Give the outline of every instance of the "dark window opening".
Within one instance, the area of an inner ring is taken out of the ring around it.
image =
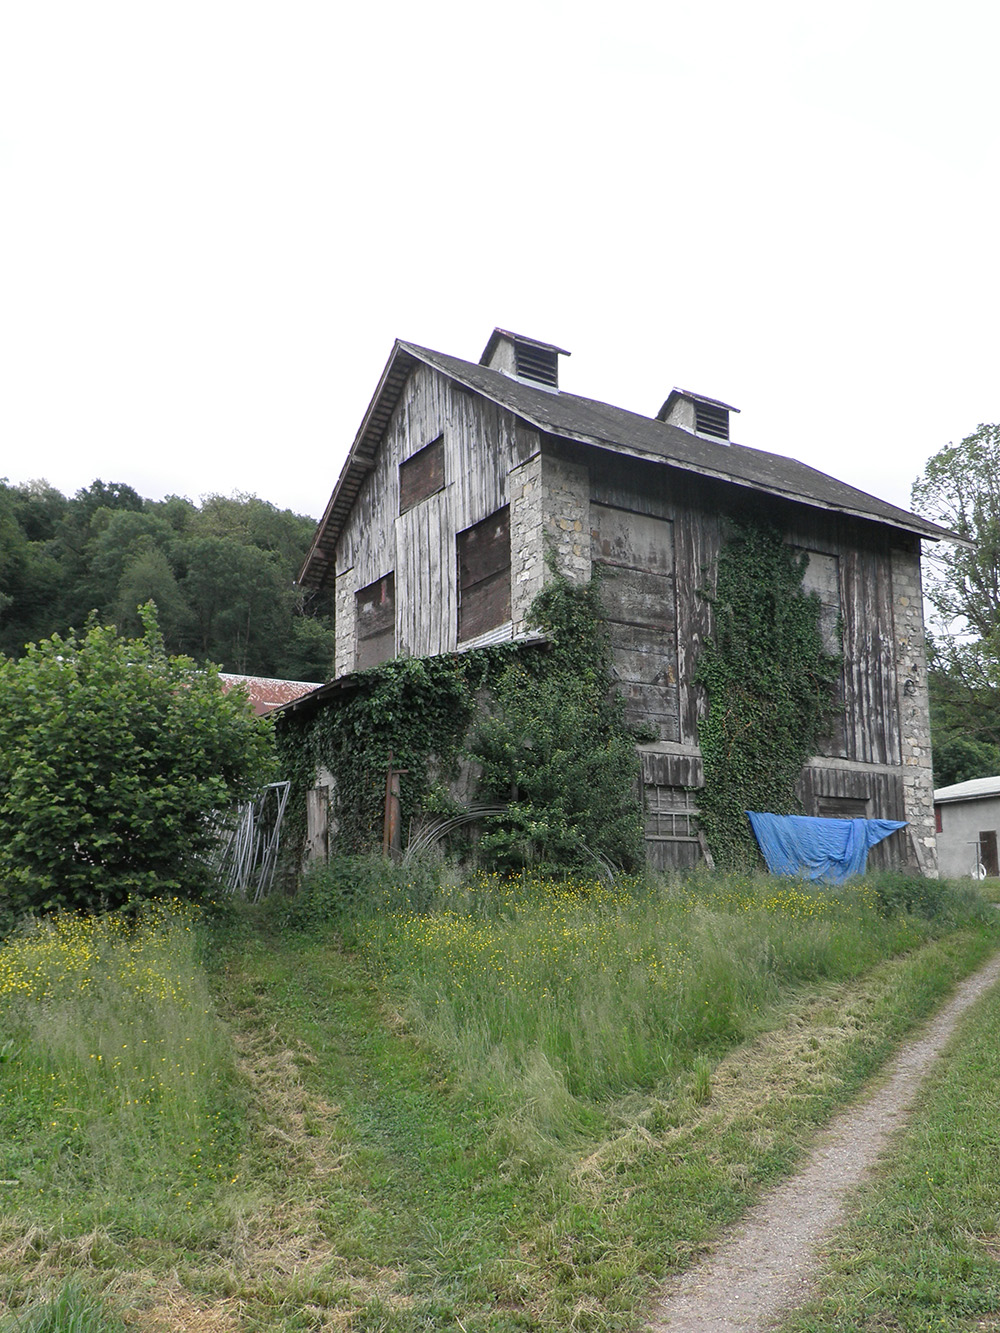
[[[477,637],[508,622],[511,618],[510,574],[511,570],[509,509],[506,505],[488,518],[458,534],[456,541],[458,596],[458,641],[463,642]]]
[[[391,572],[355,594],[356,618],[356,669],[361,670],[388,660],[395,656],[395,614],[394,573]]]
[[[444,448],[443,435],[437,438],[399,465],[399,513],[403,513],[431,495],[441,491],[445,486],[444,465]]]
[[[935,806],[935,831],[939,834],[943,832],[942,819],[942,806]]]
[[[979,832],[979,840],[980,862],[987,877],[994,877],[1000,876],[1000,860],[998,856],[997,832],[993,830]]]
[[[558,387],[558,352],[518,342],[514,343],[516,372],[519,377],[535,381],[550,387]]]

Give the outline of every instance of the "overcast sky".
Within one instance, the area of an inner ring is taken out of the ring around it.
[[[681,3],[434,0],[361,4],[240,0],[0,0],[0,478],[44,478],[67,494],[101,476],[151,496],[246,492],[315,517],[322,512],[396,336],[475,361],[495,324],[569,348],[562,387],[653,416],[674,384],[741,407],[732,429],[737,442],[792,455],[900,505],[930,454],[1000,415],[998,384],[998,117],[996,75],[1000,6],[988,2],[697,0]]]

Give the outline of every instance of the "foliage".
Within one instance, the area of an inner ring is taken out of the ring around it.
[[[0,650],[19,657],[27,643],[83,625],[92,611],[125,633],[141,632],[136,608],[151,599],[156,603],[167,650],[218,663],[227,671],[321,681],[330,673],[334,641],[331,602],[293,587],[293,581],[314,532],[314,520],[279,509],[253,495],[205,496],[200,508],[180,496],[157,502],[142,499],[129,485],[97,481],[68,500],[42,481],[14,487],[0,482]]]
[[[38,1297],[16,1315],[12,1314],[0,1321],[0,1333],[125,1333],[126,1327],[122,1321],[110,1313],[103,1302],[87,1295],[77,1282],[67,1281],[55,1295]]]
[[[916,510],[955,532],[971,545],[946,543],[929,557],[926,593],[944,620],[962,622],[996,661],[1000,637],[1000,425],[982,424],[957,445],[949,444],[929,460],[923,473],[914,483],[911,497]]]
[[[504,815],[486,817],[479,851],[489,864],[505,865],[579,865],[599,861],[630,869],[642,858],[637,753],[611,685],[596,585],[579,586],[556,574],[531,607],[530,622],[551,634],[551,645],[543,649],[510,644],[449,656],[395,659],[353,676],[340,699],[303,724],[293,714],[279,723],[278,742],[285,772],[292,778],[294,802],[301,831],[304,793],[321,765],[334,774],[338,851],[355,854],[380,846],[389,753],[399,771],[404,829],[413,817],[451,808],[447,785],[466,749],[480,767],[477,796],[508,804]]]
[[[488,797],[509,802],[505,814],[488,818],[480,847],[490,865],[553,869],[599,863],[630,871],[643,860],[639,768],[634,736],[625,724],[622,703],[613,686],[610,670],[610,651],[602,614],[599,580],[574,584],[551,563],[549,581],[531,604],[528,621],[551,636],[548,652],[509,665],[495,684],[494,700],[472,738],[469,751],[481,766],[480,791]]]
[[[338,828],[338,848],[345,853],[361,853],[381,846],[386,776],[391,752],[394,769],[401,771],[400,792],[404,829],[411,818],[441,800],[439,781],[453,774],[475,707],[475,693],[492,650],[480,654],[424,658],[397,658],[353,676],[342,697],[302,723],[294,714],[279,721],[276,740],[283,770],[292,782],[291,842],[297,818],[301,835],[306,790],[312,786],[317,769],[322,765],[335,776],[334,811]]]
[[[962,536],[969,545],[944,542],[936,544],[925,556],[925,593],[938,614],[932,650],[931,697],[935,779],[937,786],[1000,772],[1000,424],[983,424],[958,444],[951,443],[932,457],[911,490],[914,509]]]
[[[803,592],[802,581],[808,557],[794,553],[775,529],[747,521],[738,524],[720,553],[715,593],[704,593],[715,609],[715,636],[705,643],[694,677],[707,691],[707,711],[698,728],[704,767],[704,789],[699,792],[700,821],[718,864],[730,867],[760,865],[760,857],[745,813],[747,809],[792,814],[798,807],[795,786],[804,764],[832,719],[841,661],[824,651],[819,625],[820,605],[816,595]]]
[[[255,789],[266,774],[272,748],[269,730],[254,717],[241,694],[224,695],[216,672],[165,653],[152,608],[145,608],[143,638],[123,640],[112,627],[93,626],[80,636],[53,637],[31,646],[20,660],[0,659],[0,884],[12,909],[93,908],[171,891],[194,896],[206,888],[208,872],[201,858],[211,842],[210,814]]]
[[[606,1097],[627,1088],[652,1087],[702,1053],[726,1049],[754,1033],[758,1014],[775,1003],[782,988],[817,978],[844,980],[953,927],[986,920],[987,912],[979,897],[914,880],[888,911],[878,888],[863,882],[838,890],[765,876],[701,874],[667,890],[657,883],[602,885],[591,879],[481,876],[440,889],[436,911],[414,910],[401,894],[375,911],[361,904],[355,929],[358,944],[378,973],[388,972],[407,993],[412,1020],[460,1066],[464,1080],[490,1085],[501,1065],[490,1049],[504,1047],[503,1095],[517,1100],[525,1079],[543,1060],[573,1097]]]

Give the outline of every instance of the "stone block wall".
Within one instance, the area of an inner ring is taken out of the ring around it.
[[[355,661],[355,648],[357,575],[353,565],[337,576],[335,594],[335,651],[334,674],[337,678],[354,670]]]
[[[587,582],[591,576],[590,495],[590,475],[586,466],[546,456],[543,460],[541,517],[545,533],[554,550],[557,568],[574,582]]]
[[[545,573],[543,544],[541,540],[542,488],[542,457],[536,454],[524,463],[511,469],[508,475],[508,490],[510,513],[511,559],[511,614],[514,636],[526,630],[527,613],[533,599],[543,586]]]
[[[938,873],[934,815],[929,700],[919,550],[897,549],[892,550],[892,585],[897,694],[900,714],[905,817],[909,822],[918,844],[925,874],[936,878]]]

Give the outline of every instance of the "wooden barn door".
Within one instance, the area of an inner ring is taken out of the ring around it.
[[[603,572],[602,596],[613,653],[613,662],[630,724],[652,723],[660,740],[679,740],[673,526],[672,521],[591,502],[591,559]]]

